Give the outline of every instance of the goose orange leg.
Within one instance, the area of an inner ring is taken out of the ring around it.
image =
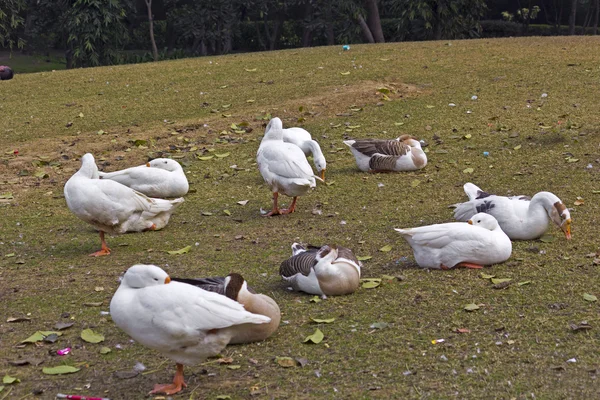
[[[278,207],[278,192],[274,192],[273,195],[273,206],[272,210],[268,213],[263,215],[264,216],[273,216],[282,214],[281,210]]]
[[[155,394],[162,393],[167,395],[171,395],[179,392],[188,385],[184,381],[183,368],[183,364],[176,364],[177,370],[173,380],[173,384],[156,384],[153,390],[148,394]]]
[[[289,208],[280,210],[281,214],[289,214],[294,212],[295,210],[297,199],[297,197],[293,197],[293,200]]]
[[[471,269],[482,269],[483,267],[483,265],[476,264],[474,263],[463,262],[458,264],[457,263],[457,267],[463,267]]]
[[[98,233],[100,234],[101,244],[101,250],[98,251],[89,255],[90,256],[97,257],[101,256],[110,255],[111,250],[108,247],[105,240],[105,234],[102,230]]]

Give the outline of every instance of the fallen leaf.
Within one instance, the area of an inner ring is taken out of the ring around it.
[[[63,366],[51,367],[46,367],[42,369],[43,374],[53,375],[68,374],[77,372],[81,369],[76,367],[65,365],[61,365]]]
[[[89,343],[99,343],[104,341],[105,339],[104,335],[95,332],[91,329],[86,329],[81,332],[80,337],[85,341]]]
[[[526,285],[531,284],[531,281],[521,281],[523,282],[518,282],[518,286],[522,286]]]
[[[420,186],[418,185],[422,182],[420,180],[416,179],[411,181],[411,187],[415,187]]]
[[[188,253],[191,249],[192,247],[193,246],[189,245],[185,247],[178,250],[168,251],[167,252],[168,254],[173,255],[179,255]]]
[[[102,347],[99,351],[100,354],[104,355],[109,353],[113,351],[108,347]]]
[[[314,296],[308,301],[315,303],[321,302],[323,300],[318,296]]]
[[[545,243],[550,243],[555,241],[556,239],[555,237],[549,234],[544,234],[539,240]]]
[[[579,159],[575,158],[571,158],[571,157],[567,159],[567,162],[570,163],[574,163],[579,161]]]
[[[223,213],[229,216],[231,216],[231,212],[229,210],[225,209],[224,211],[223,209]]]
[[[26,339],[20,342],[23,343],[33,343],[43,341],[45,337],[55,334],[60,337],[62,334],[61,332],[47,331],[38,331]]]
[[[382,279],[385,280],[392,280],[396,279],[396,276],[386,275],[382,275]]]
[[[210,160],[214,158],[215,157],[211,155],[209,156],[197,156],[197,159],[200,160],[205,161]]]
[[[327,324],[331,323],[335,321],[335,318],[322,319],[316,318],[311,317],[311,320],[316,323],[323,323]]]
[[[220,154],[214,153],[215,157],[220,158],[224,158],[229,156],[231,154],[228,152]]]
[[[486,274],[482,272],[481,274],[480,272],[480,277],[484,279],[491,279],[495,277],[495,275],[492,275]]]
[[[317,344],[321,342],[324,338],[324,334],[317,328],[313,334],[305,338],[303,342],[306,343],[312,343]]]
[[[464,310],[469,311],[474,311],[479,309],[480,308],[477,304],[473,303],[471,303],[464,306]]]
[[[348,75],[351,73],[348,71],[346,72],[340,72],[341,75]]]
[[[467,328],[458,328],[454,331],[457,333],[470,333],[471,331]]]
[[[94,290],[97,292],[105,291],[104,290],[104,288],[100,286],[96,286]]]
[[[294,367],[296,364],[295,360],[294,360],[290,357],[276,357],[275,362],[282,367],[287,368]]]
[[[391,245],[387,245],[383,247],[378,250],[382,252],[387,252],[391,251],[392,247]]]
[[[587,294],[589,293],[584,293],[583,296],[584,300],[591,302],[595,302],[597,301],[597,297],[595,295]]]
[[[231,399],[231,396],[227,395],[217,395],[216,398],[218,400],[224,400]]]
[[[213,214],[213,213],[205,211],[201,212],[201,215],[206,216],[212,216]]]
[[[469,167],[469,168],[464,169],[462,172],[466,174],[472,174],[474,171],[474,169]]]
[[[518,150],[523,146],[520,145],[518,145],[514,147],[514,150]]]
[[[257,68],[249,69],[245,68],[245,71],[248,72],[253,72],[257,71]]]
[[[583,205],[584,203],[584,199],[578,196],[576,202],[575,200],[574,205],[579,206],[579,205]]]
[[[383,329],[389,326],[389,324],[384,322],[378,322],[370,325],[370,328],[373,329]]]
[[[248,200],[241,200],[243,201],[238,201],[237,204],[244,206],[250,201]]]
[[[513,280],[510,278],[491,278],[491,282],[494,284],[500,284],[498,283],[509,282]]]
[[[230,365],[228,366],[227,367],[227,368],[232,370],[236,370],[241,368],[241,365]]]
[[[3,378],[2,383],[5,384],[19,383],[21,381],[18,378],[7,375],[6,374]]]
[[[373,258],[373,257],[368,255],[366,256],[358,256],[357,259],[359,261],[365,261]]]
[[[388,94],[390,93],[390,89],[383,87],[379,88],[378,87],[377,91],[384,94]]]
[[[587,321],[583,321],[579,324],[569,324],[569,326],[573,331],[578,332],[576,331],[588,330],[592,329],[592,327]]]
[[[361,279],[362,285],[363,288],[368,289],[376,288],[376,287],[380,286],[382,279],[380,278],[363,278],[365,279]]]
[[[31,321],[31,318],[23,317],[9,317],[6,321],[6,322],[13,323],[18,322]]]

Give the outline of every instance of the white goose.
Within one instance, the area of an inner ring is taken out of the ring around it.
[[[252,313],[266,316],[272,319],[270,323],[248,326],[235,332],[229,343],[231,344],[246,343],[262,341],[269,337],[276,331],[279,326],[281,315],[280,309],[276,302],[270,297],[263,294],[256,293],[252,288],[248,287],[247,283],[241,275],[236,273],[232,273],[225,277],[217,277],[190,279],[174,277],[170,280],[193,285],[202,289],[220,294],[238,302],[242,304],[247,311]]]
[[[174,210],[183,202],[183,198],[168,200],[150,198],[119,183],[111,180],[100,180],[97,167],[93,156],[88,153],[81,158],[82,166],[65,184],[64,193],[68,208],[78,217],[100,231],[100,237],[102,245],[101,250],[89,255],[94,256],[101,256],[110,254],[110,250],[107,245],[104,237],[105,233],[114,234],[121,234],[127,232],[137,232],[149,230],[159,230],[166,226]]]
[[[292,244],[293,256],[280,264],[280,274],[285,281],[291,284],[293,290],[319,295],[341,295],[353,293],[359,286],[361,271],[361,264],[356,258],[350,249],[340,247],[325,245],[319,248],[310,246],[308,249],[298,243]]]
[[[505,233],[513,240],[527,240],[539,238],[547,231],[550,222],[554,222],[564,232],[566,239],[571,239],[571,219],[569,211],[557,196],[549,192],[539,192],[531,198],[524,196],[517,196],[507,197],[488,194],[472,183],[466,183],[463,188],[469,198],[467,202],[454,204],[450,207],[455,207],[454,214],[455,219],[459,221],[466,221],[478,212],[484,212],[494,216]]]
[[[165,198],[180,197],[186,195],[189,189],[188,181],[181,165],[175,160],[164,158],[157,158],[143,165],[129,168],[113,172],[99,172],[100,179],[109,179],[120,183],[144,194],[150,197]]]
[[[291,143],[301,148],[306,156],[312,155],[314,165],[321,179],[325,181],[326,161],[320,146],[317,141],[313,140],[311,134],[303,128],[297,127],[291,127],[293,128],[282,129],[283,133],[283,141],[287,143]]]
[[[512,250],[512,245],[510,239],[502,230],[493,216],[485,213],[477,213],[467,223],[461,222],[446,223],[405,229],[394,229],[405,238],[412,248],[417,263],[421,268],[440,269],[449,269],[455,267],[480,268],[487,265],[505,262],[510,257]]]
[[[347,140],[343,142],[349,146],[355,158],[358,167],[361,171],[370,172],[409,171],[421,169],[427,165],[427,157],[418,139],[409,135],[403,135],[395,139],[367,139]]]
[[[303,195],[316,186],[315,178],[319,178],[315,176],[302,150],[296,145],[284,142],[282,136],[282,121],[276,117],[269,122],[257,153],[257,162],[259,170],[265,181],[270,187],[273,194],[273,209],[264,216],[286,214],[294,212],[298,196]],[[278,209],[278,197],[280,193],[294,198],[288,209]]]
[[[207,291],[185,283],[171,281],[167,273],[157,266],[151,265],[134,265],[128,269],[110,303],[110,313],[115,324],[140,344],[158,351],[177,363],[177,370],[172,384],[156,385],[150,394],[163,393],[169,395],[179,392],[185,385],[182,366],[199,364],[208,357],[219,354],[239,329],[245,329],[251,324],[263,324],[271,322],[269,317],[250,313],[239,303],[219,294]]]

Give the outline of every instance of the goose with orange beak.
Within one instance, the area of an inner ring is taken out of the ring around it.
[[[411,246],[417,263],[421,268],[438,269],[449,269],[454,267],[481,268],[485,265],[495,264],[504,262],[510,257],[512,250],[512,244],[509,238],[502,230],[493,216],[485,213],[477,213],[467,223],[461,222],[455,222],[431,225],[413,228],[401,229],[396,229]]]
[[[157,266],[137,264],[128,269],[110,303],[110,312],[114,323],[137,342],[161,353],[166,357],[176,362],[177,370],[172,384],[157,384],[149,394],[163,393],[169,395],[180,392],[186,386],[183,373],[184,365],[197,365],[209,357],[219,354],[230,342],[237,330],[256,324],[267,324],[271,321],[270,317],[251,313],[245,310],[243,305],[225,296],[185,283],[173,281],[166,272]]]
[[[472,183],[466,183],[463,188],[469,198],[467,202],[454,204],[454,218],[459,221],[466,221],[479,212],[484,212],[494,216],[502,229],[511,240],[530,240],[540,238],[547,230],[552,222],[562,230],[567,240],[571,240],[571,226],[572,220],[569,211],[565,205],[555,194],[548,192],[539,192],[532,197],[522,196],[513,196],[509,197],[490,194],[485,192]]]

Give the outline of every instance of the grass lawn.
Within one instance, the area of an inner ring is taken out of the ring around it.
[[[234,358],[232,365],[220,364],[214,359],[185,370],[188,388],[173,398],[398,398],[592,399],[600,395],[600,304],[584,299],[584,293],[600,296],[598,224],[600,212],[600,74],[597,37],[550,37],[351,46],[348,52],[336,46],[19,75],[0,83],[0,292],[1,374],[21,379],[19,383],[5,384],[0,398],[52,398],[57,392],[123,399],[143,398],[155,383],[170,381],[175,371],[173,362],[133,342],[105,314],[121,274],[134,263],[155,263],[174,276],[195,277],[241,272],[254,288],[276,299],[282,311],[282,327],[265,342],[227,348],[222,356]],[[415,267],[410,246],[392,229],[452,221],[449,205],[466,199],[461,187],[468,180],[495,194],[530,194],[552,191],[571,209],[573,240],[567,241],[556,226],[545,240],[513,242],[513,253],[508,262],[485,269],[483,273],[513,280],[506,289],[497,289],[476,270],[427,271]],[[110,171],[140,164],[153,157],[170,156],[183,163],[192,189],[165,230],[107,238],[114,254],[96,259],[86,256],[99,248],[98,233],[68,211],[62,192],[65,181],[79,168],[79,156],[91,151],[102,170]],[[259,211],[271,207],[271,195],[258,172],[254,157],[269,116],[280,116],[285,127],[303,126],[320,142],[328,161],[327,182],[300,199],[295,214],[265,219]],[[308,295],[288,291],[278,276],[279,263],[290,256],[293,241],[344,245],[365,258],[362,277],[384,278],[379,287],[316,302]],[[429,143],[427,168],[417,172],[393,174],[361,174],[342,139],[367,137],[390,138],[410,133]],[[57,322],[74,322],[54,343],[19,344],[35,332],[52,330]],[[70,375],[46,375],[41,368],[66,364],[81,369]],[[89,327],[106,338],[99,344],[83,342],[79,333]],[[301,359],[305,365],[284,369],[275,359],[284,356]],[[323,342],[314,346],[302,342],[318,328],[326,335]],[[147,370],[127,380],[122,376],[141,361]],[[193,250],[181,256],[166,253],[190,245]],[[332,324],[314,324],[310,318],[336,318]],[[56,350],[71,346],[72,354],[57,357]],[[471,302],[481,307],[471,313],[463,309]],[[591,329],[571,329],[586,320]],[[235,128],[246,121],[252,132]]]

